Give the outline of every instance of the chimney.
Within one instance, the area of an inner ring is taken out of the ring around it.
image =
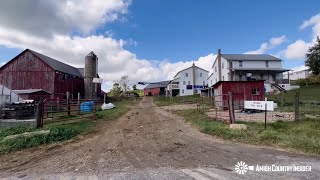
[[[196,86],[195,81],[196,83],[195,78],[196,78],[195,73],[195,66],[194,61],[192,66],[193,72],[193,76],[192,74],[193,80],[193,96],[195,93],[195,84]]]
[[[222,77],[221,66],[221,51],[222,50],[218,49],[218,53],[217,57],[218,63],[218,81],[221,81],[222,79],[221,75]]]

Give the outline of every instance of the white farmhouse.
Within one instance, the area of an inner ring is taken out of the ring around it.
[[[196,67],[194,63],[191,67],[184,69],[178,72],[174,77],[174,78],[168,86],[167,89],[169,90],[169,94],[171,94],[174,96],[185,96],[197,94],[200,94],[201,92],[200,90],[207,86],[208,72],[208,71],[201,68],[197,66]]]
[[[273,56],[265,54],[222,54],[219,48],[218,54],[214,62],[212,67],[213,73],[209,76],[208,80],[208,84],[210,87],[216,83],[220,81],[244,81],[265,80],[265,87],[267,92],[273,91],[275,89],[282,91],[283,90],[290,90],[289,79],[283,79],[283,73],[288,71],[287,69],[283,69],[281,64],[282,60]]]

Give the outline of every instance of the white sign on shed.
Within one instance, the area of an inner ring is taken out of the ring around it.
[[[267,110],[270,111],[274,111],[274,102],[272,101],[245,101],[244,106],[245,109],[250,109],[261,110],[265,110],[265,103],[267,106]]]

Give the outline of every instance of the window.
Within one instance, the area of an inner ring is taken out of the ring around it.
[[[188,77],[188,73],[184,74],[187,76],[185,77]]]
[[[243,67],[242,61],[239,61],[239,67]]]
[[[242,81],[242,76],[243,78],[242,74],[239,74],[239,81]]]
[[[216,77],[215,82],[217,82],[217,78]]]
[[[183,83],[184,86],[186,84],[184,80]]]
[[[203,86],[205,86],[205,81],[203,81]]]
[[[269,61],[266,61],[266,67],[269,67]]]
[[[222,69],[224,69],[224,63],[222,61]]]
[[[252,90],[252,95],[259,95],[260,94],[259,89],[260,88],[255,88],[253,89]]]
[[[200,73],[200,77],[202,77],[202,73]]]
[[[263,80],[263,74],[260,74],[260,80]]]
[[[211,81],[211,86],[212,84],[212,79]]]
[[[188,85],[190,85],[190,81],[188,81]]]
[[[222,80],[224,81],[224,76],[222,76]]]
[[[184,93],[184,89],[182,89],[182,93]]]
[[[217,67],[215,65],[215,72],[217,72]]]

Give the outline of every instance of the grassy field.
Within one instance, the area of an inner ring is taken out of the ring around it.
[[[204,112],[199,112],[196,110],[182,110],[174,112],[183,117],[188,121],[197,126],[202,132],[216,136],[231,141],[251,144],[258,145],[265,145],[293,149],[309,153],[320,154],[320,120],[312,119],[308,119],[298,122],[286,122],[280,121],[273,123],[267,124],[267,130],[264,130],[264,123],[257,123],[239,122],[247,125],[248,129],[246,130],[230,130],[227,124],[222,122],[213,120],[213,119],[208,117]]]
[[[176,104],[187,103],[195,103],[198,98],[199,100],[200,96],[198,95],[194,95],[190,96],[175,96],[173,97],[159,96],[154,97],[154,101],[156,105],[161,106],[168,106]]]
[[[143,97],[144,95],[144,90],[142,89],[138,89],[136,90],[132,90],[132,92],[134,92],[138,94],[139,94],[140,97]]]
[[[79,118],[77,121],[74,117],[72,120],[68,120],[52,122],[45,124],[43,129],[37,129],[33,127],[27,126],[10,128],[6,129],[0,129],[0,153],[8,153],[12,151],[37,146],[44,144],[48,144],[54,142],[66,140],[70,139],[79,135],[84,135],[90,133],[100,125],[106,121],[114,120],[119,117],[123,115],[130,110],[133,103],[132,101],[123,101],[114,103],[116,108],[108,110],[102,111],[98,111],[97,114],[96,119],[88,118]],[[26,132],[40,131],[38,130],[50,130],[50,133],[45,135],[35,135],[31,137],[21,137],[14,139],[7,140],[3,140],[6,136],[20,134]]]
[[[296,92],[300,92],[300,111],[302,114],[319,115],[320,115],[320,86],[311,86],[305,87],[307,86],[302,86],[301,88],[297,90],[287,91],[287,93],[280,94],[276,95],[268,95],[268,100],[270,100],[275,101],[278,105],[279,106],[278,111],[294,111],[294,100]]]

